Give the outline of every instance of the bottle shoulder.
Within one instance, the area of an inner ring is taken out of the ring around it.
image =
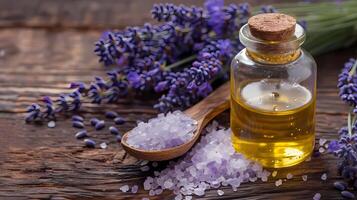
[[[231,63],[231,67],[234,68],[244,67],[261,68],[267,68],[274,69],[278,70],[283,68],[285,69],[295,67],[309,67],[315,69],[316,67],[316,63],[314,59],[311,55],[310,53],[303,49],[301,49],[301,54],[295,61],[284,64],[266,64],[255,61],[250,57],[248,56],[247,51],[246,49],[243,49],[234,57]]]

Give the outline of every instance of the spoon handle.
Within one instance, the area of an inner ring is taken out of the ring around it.
[[[201,125],[204,126],[211,120],[216,116],[225,110],[229,108],[230,90],[230,88],[229,81],[221,86],[201,101],[192,107],[186,110],[185,113],[186,114],[194,119],[198,121],[202,120]]]

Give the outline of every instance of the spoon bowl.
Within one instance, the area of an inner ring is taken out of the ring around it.
[[[168,160],[179,157],[189,151],[198,139],[202,132],[205,126],[216,116],[222,112],[229,108],[229,82],[221,86],[204,99],[184,112],[188,116],[197,121],[197,125],[196,129],[193,133],[193,137],[191,139],[184,143],[175,147],[157,150],[149,150],[139,149],[131,146],[126,142],[130,131],[124,134],[122,138],[121,143],[125,151],[131,155],[139,159],[153,161],[159,161]]]

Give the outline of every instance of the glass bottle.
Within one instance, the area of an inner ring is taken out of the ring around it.
[[[246,47],[233,58],[231,65],[231,115],[232,143],[235,149],[247,157],[260,163],[266,167],[278,168],[291,166],[300,163],[310,156],[314,148],[315,132],[316,76],[316,64],[312,56],[301,47],[305,39],[305,30],[296,23],[295,30],[290,37],[280,41],[268,41],[254,37],[247,23],[241,28],[239,37],[242,44]]]

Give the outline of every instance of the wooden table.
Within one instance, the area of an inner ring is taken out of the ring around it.
[[[139,24],[148,19],[148,15],[131,17],[127,14],[137,9],[138,1],[120,1],[108,0],[103,2],[78,0],[69,5],[67,1],[46,1],[42,0],[30,1],[25,0],[7,1],[1,0],[0,5],[0,199],[140,199],[149,195],[142,188],[142,181],[153,172],[140,172],[140,161],[126,154],[110,134],[102,131],[94,136],[97,141],[110,141],[107,150],[82,148],[82,143],[74,138],[75,129],[71,127],[70,118],[66,117],[60,118],[55,129],[47,128],[47,125],[26,125],[23,119],[25,108],[43,95],[56,96],[60,93],[67,92],[69,83],[75,81],[90,82],[95,75],[104,75],[106,69],[97,64],[97,57],[92,53],[94,43],[106,27],[121,27],[131,23]],[[275,187],[273,178],[266,183],[259,182],[243,184],[236,193],[228,188],[224,188],[225,194],[221,199],[311,199],[316,192],[320,192],[324,199],[340,199],[339,192],[333,190],[332,183],[341,177],[336,174],[337,159],[330,155],[324,155],[297,166],[279,171],[278,178],[284,178],[288,172],[294,174],[294,178],[285,182],[279,187]],[[317,138],[336,139],[338,129],[345,124],[347,107],[339,100],[336,85],[337,76],[345,61],[357,52],[351,48],[317,56],[318,67]],[[155,116],[156,112],[152,107],[155,99],[132,99],[121,99],[118,104],[96,106],[86,103],[82,113],[87,120],[93,117],[102,117],[105,110],[115,110],[129,121],[120,127],[121,132],[128,131],[135,126],[137,120],[146,120]],[[135,195],[120,192],[119,187],[125,184],[140,184],[140,191]],[[197,199],[218,199],[216,190],[211,190],[205,196]],[[228,111],[216,118],[228,127]],[[174,195],[170,192],[165,192],[154,199],[172,199]],[[320,177],[324,172],[328,173],[328,181],[322,181]],[[304,174],[308,175],[308,181],[304,183],[300,177]],[[149,8],[144,6],[143,11],[148,14]],[[160,168],[164,167],[166,163],[160,163]],[[153,3],[145,1],[145,5]]]

